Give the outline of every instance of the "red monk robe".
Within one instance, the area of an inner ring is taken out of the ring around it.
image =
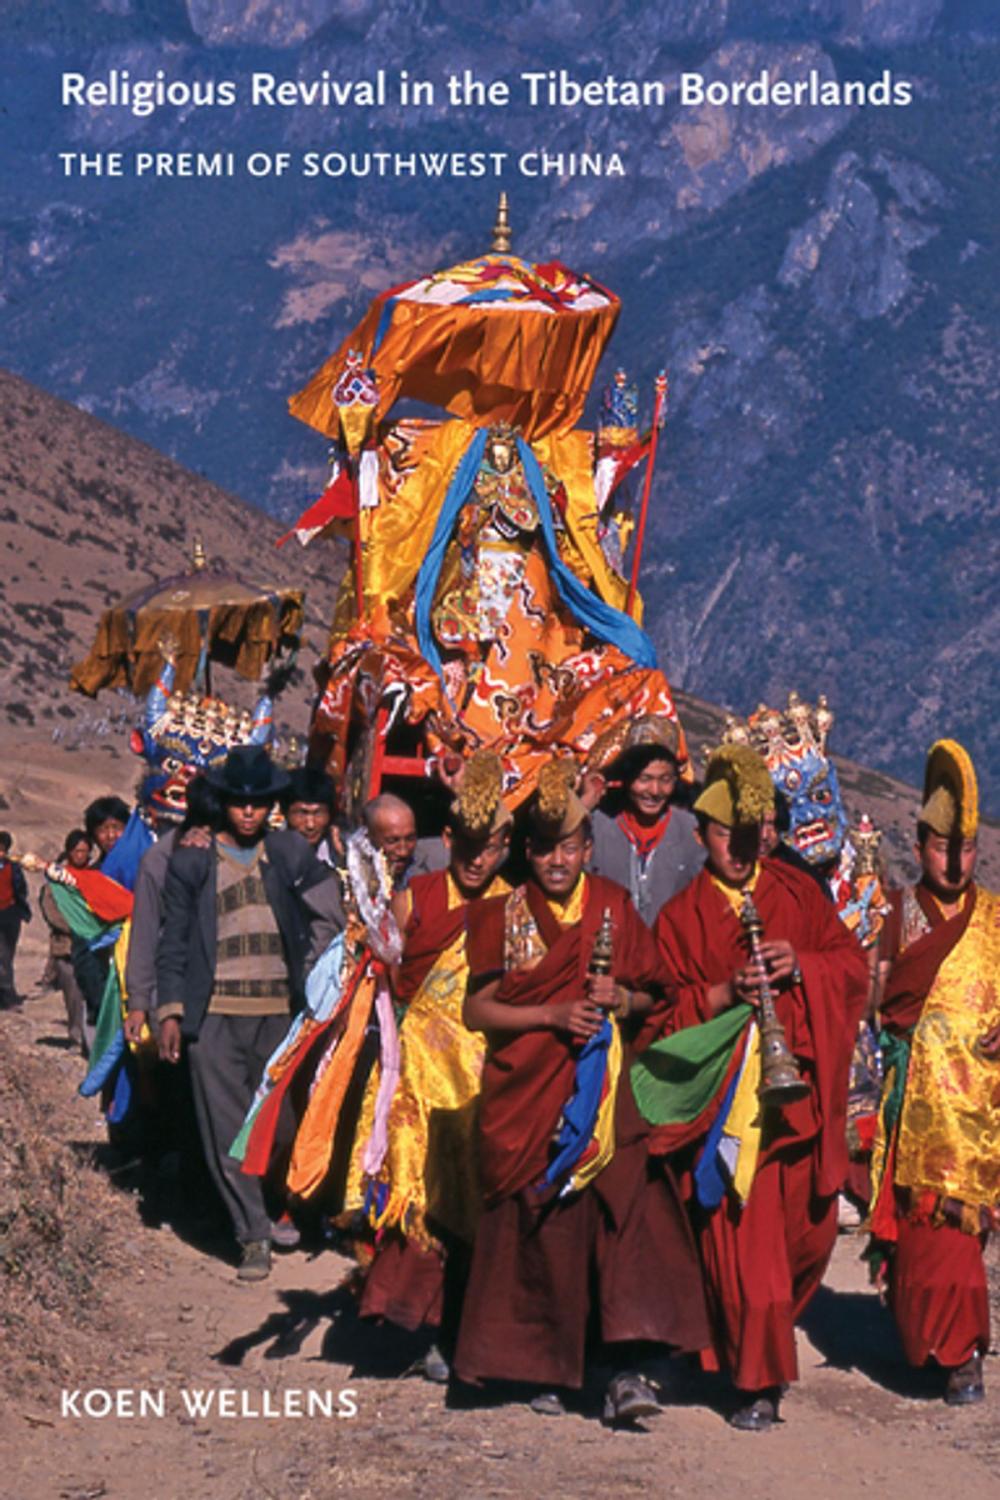
[[[628,1083],[629,1056],[657,1027],[625,1022],[622,1068],[614,1108],[614,1155],[588,1186],[563,1198],[537,1186],[548,1166],[562,1110],[572,1094],[579,1045],[565,1032],[546,1029],[489,1038],[480,1103],[480,1173],[486,1207],[479,1224],[454,1366],[463,1380],[503,1379],[554,1387],[582,1387],[587,1327],[595,1297],[603,1342],[652,1341],[690,1352],[704,1346],[707,1326],[697,1254],[673,1180],[647,1153],[648,1128],[638,1115]],[[561,927],[539,887],[532,880],[523,888],[531,916],[547,950],[535,967],[507,970],[495,999],[512,1006],[543,1006],[582,997],[592,949],[606,907],[614,922],[613,978],[628,990],[663,992],[664,970],[649,933],[622,887],[596,876],[586,876],[581,921]],[[517,891],[503,900],[484,901],[470,919],[468,949],[471,983],[496,977],[504,968],[508,904],[519,899]]]
[[[986,1234],[964,1232],[957,1221],[962,1205],[954,1204],[955,1217],[951,1222],[916,1203],[907,1189],[894,1189],[892,1155],[873,1211],[872,1228],[876,1238],[895,1245],[889,1264],[889,1298],[908,1362],[919,1367],[932,1358],[947,1369],[963,1365],[976,1350],[985,1354],[990,1338],[989,1298],[983,1259]],[[932,895],[922,885],[890,894],[890,911],[882,935],[880,958],[892,964],[880,1008],[884,1027],[892,1036],[910,1040],[942,966],[966,934],[977,905],[977,887],[969,886],[959,914],[946,919]]]
[[[368,1215],[379,1227],[378,1247],[363,1285],[360,1314],[384,1318],[409,1330],[455,1324],[471,1242],[477,1197],[472,1111],[481,1076],[483,1042],[463,1028],[462,1007],[468,970],[461,949],[470,905],[445,870],[414,878],[408,889],[410,912],[404,935],[404,950],[394,983],[395,999],[408,1008],[399,1030],[399,1079],[385,1125],[386,1151],[366,1190],[354,1190],[355,1175],[363,1182],[364,1159],[352,1163],[347,1201],[375,1196]],[[369,1136],[367,1128],[360,1132],[355,1154],[362,1158]],[[375,1129],[374,1110],[362,1107],[362,1125]],[[369,1086],[374,1100],[377,1078]]]
[[[693,1209],[707,1281],[715,1359],[730,1370],[738,1389],[762,1392],[798,1378],[794,1324],[820,1284],[837,1236],[836,1198],[847,1168],[846,1119],[848,1077],[856,1030],[869,988],[866,956],[812,880],[778,861],[763,861],[752,891],[767,940],[787,940],[795,948],[802,979],[776,995],[776,1008],[788,1042],[810,1087],[809,1095],[768,1115],[749,1198],[742,1209],[730,1191],[716,1210]],[[677,998],[662,1029],[665,1034],[711,1019],[706,993],[748,963],[741,921],[706,869],[661,911],[654,929]],[[652,1132],[653,1151],[682,1144],[668,1129]]]

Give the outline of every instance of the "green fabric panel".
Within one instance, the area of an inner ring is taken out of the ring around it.
[[[723,1082],[732,1056],[734,1045],[753,1010],[748,1004],[742,1003],[726,1010],[710,1021],[684,1029],[651,1045],[631,1067],[631,1083],[638,1108],[645,1119],[653,1125],[687,1124],[696,1119],[707,1107]]]
[[[901,1113],[905,1092],[911,1049],[909,1039],[896,1036],[883,1029],[879,1037],[879,1045],[883,1052],[884,1074],[886,1081],[892,1075],[891,1084],[883,1096],[883,1120],[886,1139],[890,1138]]]
[[[75,935],[88,941],[102,934],[107,928],[109,924],[96,917],[80,893],[55,881],[51,881],[48,887],[59,911]]]
[[[263,1100],[249,1112],[236,1138],[229,1149],[229,1155],[242,1163],[246,1155],[250,1135],[257,1118]]]
[[[91,1069],[104,1054],[122,1028],[121,997],[119,981],[112,948],[110,965],[96,1023],[94,1040],[91,1050],[89,1065]]]

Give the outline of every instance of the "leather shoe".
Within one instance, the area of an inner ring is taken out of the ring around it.
[[[982,1357],[978,1349],[961,1365],[950,1370],[948,1375],[944,1399],[947,1405],[958,1406],[972,1404],[983,1401],[985,1394]]]
[[[630,1372],[617,1375],[610,1381],[606,1392],[602,1417],[604,1424],[610,1426],[630,1425],[642,1418],[657,1414],[661,1408],[655,1389],[642,1374]]]
[[[529,1404],[531,1411],[539,1415],[552,1416],[562,1416],[566,1414],[566,1410],[560,1395],[554,1391],[542,1391],[532,1397]]]
[[[236,1274],[238,1280],[247,1282],[264,1280],[270,1275],[272,1266],[270,1240],[265,1239],[245,1242],[242,1247],[241,1261]]]
[[[766,1390],[757,1393],[751,1400],[733,1412],[728,1419],[730,1426],[742,1431],[760,1432],[770,1430],[777,1420],[779,1395],[778,1390]]]

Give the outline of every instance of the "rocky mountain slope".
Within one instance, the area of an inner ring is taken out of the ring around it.
[[[838,731],[869,764],[914,779],[929,740],[944,732],[966,740],[983,771],[985,802],[996,808],[1000,752],[991,731],[998,639],[995,421],[997,417],[995,155],[1000,96],[997,11],[987,0],[707,0],[541,6],[515,0],[480,25],[457,0],[187,0],[113,0],[83,11],[68,0],[5,6],[0,69],[8,163],[0,238],[0,339],[18,372],[151,443],[279,516],[297,511],[323,479],[323,441],[286,418],[285,402],[351,326],[375,289],[485,248],[498,185],[512,192],[516,250],[577,265],[623,294],[623,315],[598,385],[622,361],[648,392],[661,363],[671,371],[671,415],[657,480],[646,579],[650,624],[673,681],[745,713],[759,696],[826,692],[838,711]],[[58,105],[60,71],[244,79],[256,68],[289,78],[363,78],[379,67],[435,80],[461,67],[514,80],[526,69],[671,82],[663,109],[444,108],[360,110],[163,109],[150,116]],[[58,150],[458,150],[621,153],[626,176],[471,179],[71,180],[59,175]],[[683,108],[675,87],[682,69],[722,82],[756,77],[763,67],[786,80],[908,78],[915,97],[910,107]]]

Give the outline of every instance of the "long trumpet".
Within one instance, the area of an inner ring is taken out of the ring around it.
[[[744,891],[740,916],[752,957],[760,975],[759,1025],[761,1044],[761,1079],[757,1094],[762,1103],[782,1105],[803,1097],[809,1092],[809,1084],[802,1079],[798,1066],[785,1037],[783,1026],[776,1012],[774,998],[767,976],[766,964],[759,948],[764,926],[749,891]]]

